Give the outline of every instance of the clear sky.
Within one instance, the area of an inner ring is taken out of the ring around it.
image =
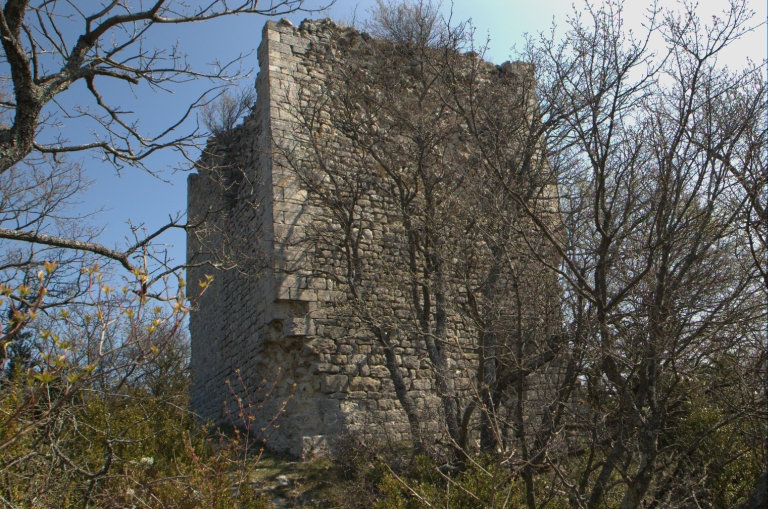
[[[105,209],[90,220],[94,224],[106,225],[101,237],[102,242],[111,246],[122,246],[129,231],[127,221],[137,224],[144,223],[150,230],[163,224],[169,216],[186,208],[186,172],[174,172],[171,167],[180,165],[179,159],[172,151],[153,158],[149,164],[166,182],[134,168],[127,168],[118,175],[110,165],[85,155],[82,160],[88,174],[95,182],[79,208],[84,211]],[[567,15],[571,12],[572,0],[454,0],[453,15],[455,20],[472,19],[479,39],[490,36],[491,46],[485,57],[497,63],[508,60],[512,46],[523,42],[523,34],[549,30],[553,23],[563,28]],[[255,16],[241,16],[198,25],[179,27],[159,27],[156,32],[164,34],[151,40],[156,45],[168,45],[178,41],[181,51],[187,53],[193,66],[201,69],[217,60],[226,61],[244,53],[243,70],[253,69],[250,77],[243,80],[240,86],[252,86],[258,65],[255,53],[266,18]],[[159,94],[143,88],[132,90],[127,87],[108,89],[105,93],[109,99],[136,112],[144,128],[150,131],[156,130],[178,115],[209,84],[193,83],[178,88],[173,95]],[[758,63],[766,58],[766,32],[764,24],[728,54],[729,64],[739,66],[747,56]],[[356,8],[358,18],[364,17],[367,9],[373,4],[372,0],[338,0],[328,12],[315,14],[310,17],[350,18]],[[163,237],[175,259],[182,261],[185,255],[185,238],[180,231]],[[626,7],[629,23],[640,24],[648,4],[640,0],[629,0]],[[723,9],[723,1],[701,0],[699,10],[706,21]],[[756,25],[766,19],[766,3],[762,0],[752,0]],[[82,88],[74,87],[63,99],[71,104],[81,98]],[[296,24],[309,15],[297,14],[288,17]],[[662,0],[660,5],[671,6],[676,2]],[[445,2],[444,11],[450,11],[450,2]]]

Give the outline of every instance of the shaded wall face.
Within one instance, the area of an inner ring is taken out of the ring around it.
[[[372,185],[363,195],[356,208],[360,287],[366,292],[366,310],[357,305],[343,276],[348,268],[340,235],[343,225],[335,211],[307,182],[301,154],[308,139],[302,130],[301,107],[309,98],[306,94],[323,97],[327,74],[333,71],[332,59],[327,58],[339,29],[327,22],[304,22],[300,28],[268,21],[259,51],[261,70],[256,83],[258,99],[253,112],[224,145],[212,143],[199,164],[199,174],[189,179],[189,219],[205,220],[202,227],[188,236],[188,261],[210,263],[188,270],[190,292],[196,292],[207,274],[214,277],[189,318],[192,338],[192,405],[204,420],[241,426],[239,397],[257,435],[264,426],[269,447],[298,455],[322,444],[317,436],[338,436],[348,432],[399,441],[411,439],[407,421],[394,389],[381,341],[377,339],[373,328],[387,321],[399,324],[391,338],[397,362],[426,434],[440,432],[440,409],[434,374],[424,339],[412,331],[413,310],[408,298],[408,243],[404,234],[403,213],[386,193]],[[478,327],[463,311],[468,298],[458,280],[450,284],[446,338],[451,387],[464,402],[471,401],[477,359]],[[553,285],[530,273],[523,294],[551,295]],[[488,267],[480,265],[473,284],[487,275]],[[532,311],[526,307],[526,323],[533,324]],[[497,292],[508,292],[503,276]],[[513,330],[502,319],[497,330]],[[361,168],[349,165],[350,172]]]
[[[188,296],[194,305],[190,318],[190,329],[192,340],[192,379],[191,398],[193,407],[204,420],[225,424],[229,419],[225,410],[225,401],[232,408],[233,397],[227,381],[237,386],[237,369],[247,374],[256,359],[257,350],[255,338],[266,311],[263,286],[256,277],[268,253],[262,240],[270,224],[267,190],[264,185],[263,169],[253,148],[264,126],[255,113],[229,135],[225,143],[210,143],[198,164],[198,174],[189,176],[188,185],[188,214],[190,223],[199,225],[188,233],[187,260],[195,267],[188,269]],[[206,288],[201,287],[211,276],[212,280]]]

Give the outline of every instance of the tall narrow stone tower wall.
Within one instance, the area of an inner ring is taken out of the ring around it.
[[[331,39],[338,29],[327,20],[292,26],[286,22],[266,22],[259,51],[260,72],[256,81],[257,101],[252,113],[234,131],[210,143],[188,185],[189,222],[205,225],[188,235],[189,295],[196,303],[190,318],[192,345],[192,405],[201,417],[220,425],[242,425],[240,403],[255,416],[251,429],[268,428],[268,447],[298,455],[320,442],[322,438],[348,432],[380,435],[396,441],[410,438],[407,418],[398,401],[383,350],[361,324],[344,318],[346,291],[331,276],[339,262],[333,247],[306,241],[313,234],[335,230],[333,215],[308,193],[282,156],[302,137],[296,135],[295,111],[302,91],[313,86],[322,93],[324,73],[333,72],[323,54],[334,50]],[[390,310],[394,317],[410,313],[402,293],[377,287],[377,271],[406,280],[402,224],[387,199],[373,193],[365,197],[370,221],[361,238],[361,249],[372,254],[370,263],[382,262],[382,268],[368,267],[375,277],[365,283],[371,301]],[[399,337],[394,349],[404,381],[426,427],[434,423],[439,404],[424,341],[414,337]],[[470,387],[476,353],[467,349],[450,359],[452,389],[461,394]],[[470,324],[458,317],[450,317],[448,336],[459,343],[474,333]],[[199,300],[194,298],[206,276],[214,277]],[[280,425],[276,430],[267,425],[277,417]]]

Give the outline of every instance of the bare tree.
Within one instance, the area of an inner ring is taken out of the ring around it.
[[[213,94],[238,77],[232,62],[220,64],[211,72],[194,70],[176,47],[148,49],[148,37],[162,25],[192,23],[238,14],[276,15],[305,10],[305,1],[213,3],[197,6],[161,0],[150,5],[116,1],[90,7],[58,2],[8,1],[0,12],[5,88],[0,108],[0,251],[0,340],[1,351],[0,466],[5,480],[0,490],[0,502],[6,506],[55,504],[76,486],[82,507],[101,504],[99,488],[108,485],[116,469],[136,467],[121,454],[138,425],[162,413],[162,405],[180,405],[178,416],[191,422],[192,415],[184,408],[184,389],[176,387],[160,407],[155,406],[164,396],[147,392],[143,381],[154,376],[150,371],[167,368],[182,380],[185,375],[184,330],[187,310],[210,280],[195,281],[188,300],[185,295],[184,264],[171,261],[159,241],[168,229],[192,229],[203,238],[227,205],[209,210],[209,215],[188,223],[182,213],[169,217],[167,223],[151,233],[131,225],[126,248],[100,244],[98,215],[80,215],[74,210],[89,182],[78,165],[66,157],[88,151],[102,154],[103,162],[119,168],[126,164],[147,171],[142,162],[158,150],[176,150],[188,159],[197,156],[211,130],[221,140],[230,134],[253,95],[244,94],[232,103]],[[213,80],[212,88],[167,125],[143,127],[117,104],[110,103],[99,91],[107,80],[172,92],[180,82],[202,78]],[[227,252],[192,265],[249,270],[254,261],[233,247]],[[70,144],[77,134],[58,129],[61,117],[89,122],[95,140]],[[70,111],[61,106],[59,95],[80,81],[90,95]],[[142,417],[121,415],[120,399],[146,403]],[[208,106],[207,127],[196,124],[198,109]],[[136,444],[151,441],[158,429],[134,436]],[[222,480],[227,481],[227,459],[222,457]],[[98,444],[95,449],[82,448],[82,439]],[[157,363],[176,355],[173,367]],[[200,452],[190,443],[190,455]]]
[[[196,111],[205,105],[211,111],[211,90],[238,78],[238,71],[232,69],[240,59],[216,64],[213,71],[194,69],[177,47],[149,49],[148,40],[161,26],[204,22],[222,17],[244,14],[278,15],[324,7],[320,5],[307,6],[305,0],[282,0],[264,5],[260,2],[248,1],[232,4],[217,1],[197,6],[162,0],[147,6],[117,1],[90,9],[68,3],[20,0],[7,2],[0,13],[0,31],[3,41],[4,80],[10,85],[0,105],[0,115],[7,123],[0,126],[0,174],[32,156],[48,155],[56,158],[85,151],[101,152],[104,162],[119,167],[128,165],[147,170],[142,161],[159,150],[172,149],[192,162],[209,133],[195,124]],[[156,91],[171,91],[182,82],[204,78],[214,82],[214,87],[189,104],[180,117],[159,128],[154,126],[148,131],[118,105],[113,104],[98,91],[105,82],[122,82],[130,86],[145,84]],[[181,216],[170,218],[168,223],[154,232],[135,231],[136,243],[124,250],[115,250],[91,240],[32,231],[22,228],[0,229],[0,238],[87,252],[115,261],[129,271],[144,270],[130,260],[168,229],[185,227]],[[58,126],[60,117],[88,121],[96,139],[80,143],[69,142],[75,133],[61,131]],[[89,97],[69,110],[60,105],[56,98],[78,82],[85,83]],[[225,113],[219,101],[218,113]]]
[[[468,461],[462,427],[479,408],[486,448],[524,480],[526,506],[533,509],[559,497],[574,508],[708,505],[727,508],[747,498],[765,462],[765,353],[761,339],[765,317],[763,207],[756,191],[764,183],[765,83],[758,65],[730,71],[717,65],[717,56],[752,27],[745,1],[733,0],[711,25],[702,24],[689,4],[679,12],[651,9],[643,37],[626,32],[619,3],[609,2],[574,14],[562,43],[553,37],[532,41],[520,56],[527,64],[489,65],[477,56],[465,27],[446,27],[433,20],[397,25],[424,4],[385,5],[379,41],[351,32],[339,35],[337,59],[320,95],[307,84],[296,112],[300,131],[283,154],[313,198],[331,211],[342,228],[314,231],[318,249],[336,253],[345,270],[334,275],[348,288],[347,302],[395,361],[387,362],[398,397],[415,431],[421,424],[395,353],[399,337],[423,339],[446,433]],[[371,256],[369,246],[380,230],[381,207],[388,207],[387,225],[396,225],[384,246],[404,254],[405,268],[393,258]],[[450,364],[457,351],[476,375],[469,386],[459,392]],[[445,332],[454,319],[471,324],[472,333],[454,347]],[[437,35],[404,41],[396,34],[437,23]],[[381,285],[402,298],[398,306],[382,305],[374,290]],[[659,35],[667,47],[660,56],[650,50],[650,40]],[[562,306],[551,306],[551,280],[559,286]]]
[[[749,431],[764,428],[762,381],[765,361],[760,338],[765,312],[758,267],[749,262],[757,230],[746,234],[741,218],[750,198],[732,177],[737,174],[718,152],[727,146],[734,159],[754,161],[758,133],[764,133],[764,118],[739,105],[764,103],[762,77],[757,67],[730,72],[716,66],[716,56],[751,27],[745,1],[728,2],[724,17],[704,27],[689,5],[680,13],[652,9],[643,39],[624,31],[620,3],[586,8],[584,16],[573,16],[565,41],[535,40],[521,56],[536,66],[538,114],[527,126],[505,124],[484,101],[484,89],[468,90],[456,73],[455,107],[463,113],[485,174],[494,175],[496,186],[514,201],[562,262],[555,264],[531,250],[564,284],[571,364],[541,424],[531,426],[533,452],[524,463],[552,475],[549,483],[566,493],[572,506],[593,508],[611,502],[630,509],[641,505],[684,506],[695,501],[727,506],[736,502],[758,475],[765,456],[764,438]],[[526,188],[511,184],[509,176],[521,160],[540,165],[537,175],[550,176],[557,187],[566,236],[559,235],[531,201]],[[739,494],[722,492],[730,468],[740,460],[750,465],[751,479],[739,481]],[[654,59],[648,41],[657,33],[666,40],[668,53]],[[535,157],[539,138],[546,138],[548,161]],[[527,506],[536,508],[539,495],[529,481]],[[724,431],[732,438],[722,444],[713,437]],[[558,444],[554,439],[569,430],[572,438]],[[745,460],[746,450],[760,451],[750,461]],[[711,409],[706,416],[697,412],[701,407]],[[716,112],[729,110],[728,120]]]
[[[160,0],[147,7],[116,1],[89,11],[67,4],[21,0],[5,3],[0,21],[3,38],[4,60],[10,70],[6,78],[12,82],[14,100],[4,101],[5,116],[12,117],[11,125],[2,127],[0,171],[5,171],[34,151],[57,154],[93,149],[103,150],[108,161],[138,165],[150,154],[161,148],[173,147],[185,152],[200,135],[197,131],[178,137],[174,131],[201,102],[194,102],[180,119],[157,131],[159,135],[143,135],[121,110],[106,103],[96,86],[96,79],[119,80],[135,85],[144,82],[157,89],[164,89],[183,80],[202,78],[225,80],[233,78],[226,71],[232,63],[219,64],[213,74],[192,69],[180,52],[157,49],[148,52],[143,43],[160,25],[196,23],[231,15],[246,14],[278,15],[305,10],[304,0],[281,0],[262,7],[260,2],[248,1],[232,5],[218,1],[198,6]],[[90,112],[83,104],[78,113],[90,117],[101,129],[102,138],[90,143],[69,145],[64,135],[57,144],[44,144],[36,140],[39,129],[46,121],[45,106],[55,100],[56,96],[81,80],[85,82],[100,113]],[[72,37],[67,34],[77,25],[81,26],[79,35]]]
[[[217,101],[206,104],[202,110],[203,123],[208,130],[214,137],[219,138],[226,135],[234,130],[236,125],[242,118],[245,114],[249,113],[255,102],[255,89],[242,89],[234,94],[226,90],[219,97]]]

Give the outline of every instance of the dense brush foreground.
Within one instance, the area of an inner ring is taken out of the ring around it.
[[[175,336],[160,355],[150,353],[139,373],[126,377],[95,377],[53,415],[23,437],[18,435],[24,426],[41,418],[71,385],[64,378],[46,384],[43,392],[39,379],[29,380],[23,369],[23,359],[14,358],[15,369],[4,378],[2,406],[7,422],[2,431],[3,469],[0,492],[8,507],[87,507],[218,508],[317,507],[361,508],[492,507],[525,508],[526,488],[523,479],[498,455],[472,453],[460,469],[445,464],[445,457],[414,456],[407,444],[363,443],[349,436],[332,457],[295,459],[263,453],[262,431],[219,433],[198,424],[187,406],[188,397],[187,352],[180,336]],[[760,435],[761,429],[750,430],[737,420],[721,426],[722,410],[703,402],[680,417],[674,446],[687,449],[686,469],[710,470],[727,451],[733,459],[710,474],[705,487],[696,487],[714,508],[732,508],[750,494],[761,471],[761,458],[748,437]],[[543,469],[533,475],[539,505],[556,509],[574,506],[566,491],[553,488],[550,471]],[[556,465],[563,471],[583,468],[584,458],[575,456]],[[718,426],[719,431],[702,437],[702,431]],[[618,506],[620,499],[609,500],[604,507]],[[268,394],[255,394],[254,403]]]

